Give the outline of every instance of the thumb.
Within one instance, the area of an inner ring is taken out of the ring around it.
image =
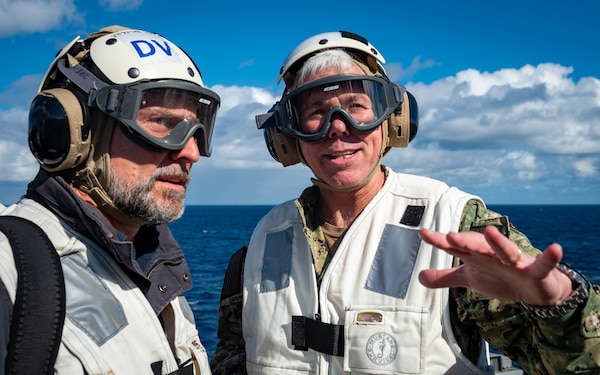
[[[433,288],[456,287],[462,287],[466,286],[462,274],[462,265],[461,267],[450,269],[438,270],[430,269],[424,270],[419,273],[419,280],[424,287]]]

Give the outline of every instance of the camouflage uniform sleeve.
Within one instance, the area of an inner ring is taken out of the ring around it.
[[[246,375],[246,367],[245,344],[242,331],[242,315],[243,297],[242,293],[243,267],[243,263],[245,256],[245,246],[232,256],[226,272],[219,305],[217,335],[217,343],[215,351],[211,359],[210,366],[213,375]]]
[[[460,329],[477,329],[485,339],[517,363],[530,375],[547,374],[563,375],[568,374],[598,374],[600,367],[600,289],[594,286],[590,291],[590,296],[586,305],[580,307],[557,319],[535,319],[526,313],[519,303],[502,301],[490,298],[468,289],[455,290],[458,317],[463,325]],[[472,200],[466,205],[461,222],[460,231],[481,231],[488,225],[495,225],[506,235],[519,246],[522,251],[535,256],[541,251],[532,246],[529,240],[510,223],[507,217],[498,214],[488,209],[480,201]]]

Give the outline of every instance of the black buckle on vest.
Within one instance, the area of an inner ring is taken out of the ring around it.
[[[292,344],[296,350],[300,350],[307,351],[309,348],[322,353],[337,356],[344,356],[344,326],[325,323],[302,316],[292,316]]]
[[[191,358],[189,360],[180,365],[179,369],[172,372],[167,375],[194,375],[194,364]],[[162,374],[163,361],[158,361],[151,364],[152,373],[156,375],[158,374]]]

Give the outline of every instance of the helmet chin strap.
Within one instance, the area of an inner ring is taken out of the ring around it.
[[[93,201],[97,204],[97,207],[107,215],[115,219],[123,225],[132,227],[141,226],[148,223],[147,222],[139,218],[128,215],[116,207],[100,183],[95,173],[88,167],[74,172],[69,175],[71,182],[81,190],[90,196]]]
[[[140,226],[147,223],[143,220],[129,215],[117,208],[111,198],[107,193],[110,182],[110,144],[112,139],[113,131],[117,122],[113,119],[97,111],[92,115],[92,147],[86,161],[76,168],[64,171],[62,174],[68,182],[72,184],[79,189],[89,195],[103,213],[115,219],[124,225],[129,226]]]

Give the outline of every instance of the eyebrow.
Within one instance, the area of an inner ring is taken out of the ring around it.
[[[191,119],[194,121],[198,121],[198,117],[196,112],[188,109],[182,108],[174,108],[162,107],[158,105],[153,105],[147,107],[141,108],[138,112],[138,118],[141,112],[142,114],[143,112],[144,118],[150,118],[159,116],[161,117],[176,118],[187,119]],[[176,111],[188,111],[194,115],[192,116],[182,116],[174,112]]]

